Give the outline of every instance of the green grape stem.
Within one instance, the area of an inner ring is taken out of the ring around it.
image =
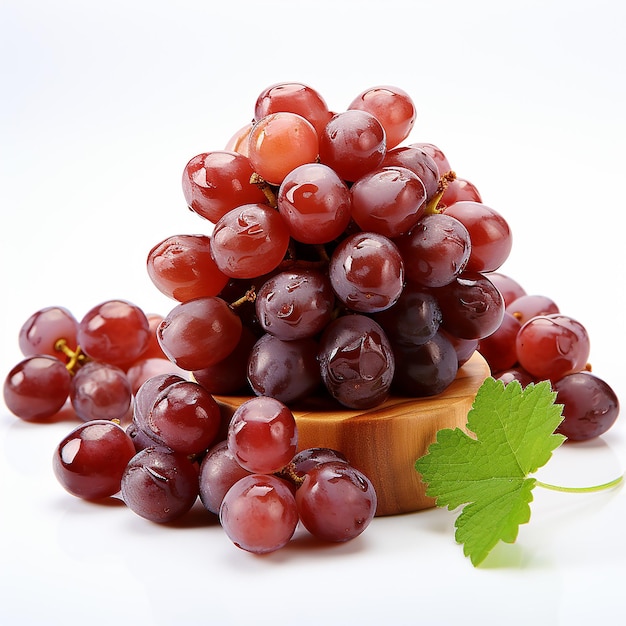
[[[546,489],[562,492],[573,493],[591,493],[613,488],[621,484],[624,480],[624,473],[616,478],[608,482],[602,484],[584,487],[567,487],[549,484],[537,480],[535,484]]]

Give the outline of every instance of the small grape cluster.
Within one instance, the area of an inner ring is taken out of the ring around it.
[[[173,374],[162,374],[150,378],[137,392],[133,422],[126,430],[112,420],[93,420],[76,427],[57,446],[53,458],[53,469],[61,485],[71,494],[84,499],[93,500],[119,495],[130,510],[151,522],[168,523],[179,519],[189,512],[199,497],[206,510],[217,515],[229,539],[241,549],[258,554],[270,553],[283,547],[292,539],[299,522],[314,536],[328,542],[345,542],[358,536],[366,529],[376,513],[377,499],[375,490],[368,478],[352,466],[340,452],[324,448],[297,450],[297,425],[290,408],[270,397],[254,397],[243,403],[227,421],[226,439],[218,437],[224,417],[215,399],[198,384]]]
[[[15,415],[27,421],[47,421],[56,416],[66,405],[68,397],[75,415],[84,421],[96,419],[125,420],[132,412],[133,396],[141,384],[151,376],[165,372],[185,373],[166,357],[157,341],[156,329],[164,317],[157,314],[147,314],[138,306],[125,300],[108,300],[92,307],[79,322],[72,312],[61,306],[50,306],[33,313],[24,323],[18,333],[19,347],[24,357],[7,375],[4,385],[4,399],[7,406]]]
[[[573,317],[563,314],[555,301],[546,296],[528,294],[520,284],[509,276],[496,272],[491,278],[502,294],[506,305],[504,316],[498,329],[488,337],[481,340],[478,349],[488,363],[494,377],[506,383],[516,379],[523,385],[548,379],[557,395],[556,401],[563,405],[563,420],[557,431],[572,441],[585,441],[600,436],[612,427],[619,415],[620,407],[616,393],[608,383],[591,372],[591,366],[588,361],[590,354],[590,336],[585,326]]]
[[[155,332],[163,317],[145,314],[138,306],[123,300],[109,300],[91,309],[79,322],[65,307],[51,306],[36,312],[22,325],[18,340],[25,358],[8,373],[4,386],[4,398],[8,408],[24,421],[43,422],[54,420],[67,405],[82,423],[70,431],[53,450],[53,470],[60,484],[71,494],[91,502],[118,495],[134,513],[155,523],[168,523],[183,517],[199,498],[209,512],[216,514],[233,543],[248,551],[266,554],[288,544],[299,522],[314,535],[326,541],[343,542],[360,535],[375,515],[377,503],[376,491],[367,477],[350,465],[340,452],[324,448],[297,450],[297,425],[291,409],[274,398],[256,397],[241,405],[234,413],[162,354]]]
[[[364,90],[342,113],[332,113],[318,91],[299,83],[282,83],[263,90],[255,103],[253,121],[236,133],[225,149],[197,154],[185,165],[181,181],[187,206],[211,223],[211,235],[172,235],[154,246],[147,258],[148,273],[158,289],[178,302],[158,328],[159,341],[169,358],[215,394],[273,396],[291,407],[325,396],[339,406],[365,410],[382,404],[391,393],[412,397],[436,396],[448,387],[481,340],[498,329],[505,311],[502,296],[488,277],[508,258],[513,237],[503,216],[483,203],[475,186],[455,175],[442,151],[430,143],[401,144],[413,128],[416,112],[411,96],[399,88],[384,86]]]

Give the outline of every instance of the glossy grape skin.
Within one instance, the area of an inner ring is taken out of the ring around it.
[[[183,171],[182,186],[184,197],[190,209],[202,217],[214,223],[231,210],[241,205],[255,203],[264,203],[266,199],[263,191],[249,181],[254,172],[251,162],[246,156],[233,151],[214,151],[197,155],[188,162]]]
[[[289,463],[295,454],[297,445],[297,430],[294,416],[286,405],[274,398],[259,396],[245,401],[235,411],[229,424],[227,440],[229,448],[240,465],[252,473],[270,474],[279,471]]]
[[[132,397],[131,385],[124,371],[117,367],[104,362],[92,361],[83,365],[72,378],[69,395],[72,406],[77,416],[83,421],[96,420],[122,420],[128,412],[131,405]]]
[[[135,454],[135,448],[132,440],[124,430],[114,422],[106,420],[93,420],[80,425],[63,438],[54,451],[53,460],[54,474],[62,486],[71,494],[82,499],[94,500],[116,495],[120,490],[122,476],[128,463]]]
[[[149,414],[160,393],[168,387],[174,384],[186,380],[182,376],[172,373],[163,373],[150,378],[143,383],[137,391],[134,398],[133,409],[134,416],[133,418],[140,427],[147,424],[149,420]]]
[[[441,149],[437,146],[431,143],[425,142],[410,143],[409,146],[420,149],[426,152],[435,162],[438,168],[440,178],[446,173],[452,171],[452,168],[449,161]]]
[[[514,279],[507,275],[497,272],[490,272],[489,277],[490,281],[496,286],[502,295],[506,306],[507,307],[515,300],[520,297],[526,295],[526,291],[522,285]]]
[[[410,169],[394,166],[381,168],[367,173],[356,181],[351,188],[352,208],[352,217],[362,230],[378,233],[390,238],[396,238],[410,231],[424,214],[426,195],[424,183]]]
[[[291,340],[312,337],[321,331],[330,322],[335,302],[335,297],[328,277],[319,270],[295,270],[281,272],[268,279],[258,291],[255,303],[256,313],[261,327],[267,332],[283,340]]]
[[[445,208],[444,214],[451,216],[462,222],[470,234],[471,244],[471,253],[466,267],[467,271],[482,272],[489,272],[497,270],[509,256],[512,246],[512,236],[510,228],[503,216],[493,209],[479,202],[461,201]]]
[[[584,326],[579,322],[571,317],[560,314],[533,317],[524,324],[518,333],[516,340],[516,347],[519,364],[534,377],[539,380],[548,380],[556,381],[566,375],[585,369],[590,352],[590,343],[588,334]]]
[[[224,359],[211,366],[198,370],[193,371],[193,378],[206,389],[209,393],[221,395],[242,392],[250,393],[247,387],[247,364],[249,356],[258,338],[248,327],[244,326],[239,341],[233,351]]]
[[[225,146],[224,150],[228,152],[235,152],[248,157],[248,144],[250,132],[253,126],[253,122],[248,122],[233,134]]]
[[[317,360],[318,344],[313,338],[307,338],[285,341],[267,333],[257,341],[250,354],[247,369],[247,376],[250,386],[255,394],[259,396],[269,396],[277,399],[286,404],[290,404],[307,398],[320,386],[321,380],[320,372]]]
[[[7,375],[3,388],[4,401],[8,409],[19,418],[26,421],[45,421],[57,414],[63,407],[68,397],[71,381],[71,376],[63,363],[54,357],[47,355],[26,357],[12,368]]]
[[[586,441],[604,434],[615,422],[619,415],[619,401],[613,389],[603,380],[588,372],[577,372],[565,376],[554,383],[553,388],[557,394],[555,402],[563,405],[563,419],[556,432],[565,435],[570,441]]]
[[[395,305],[379,313],[374,314],[373,318],[381,325],[390,340],[394,344],[421,345],[431,339],[438,332],[442,319],[442,315],[437,301],[433,294],[416,285],[407,284]]]
[[[405,146],[401,146],[387,151],[385,156],[381,164],[381,167],[397,166],[406,168],[414,172],[424,184],[426,192],[427,199],[433,197],[437,191],[439,183],[439,172],[436,163],[428,153],[421,149],[415,147]]]
[[[457,355],[457,359],[459,368],[465,364],[473,355],[478,348],[479,340],[475,339],[465,339],[455,336],[440,328],[439,332],[449,340],[453,346]]]
[[[438,333],[422,345],[394,344],[394,355],[396,363],[396,371],[393,382],[393,390],[403,395],[414,397],[424,397],[436,395],[444,391],[454,380],[458,371],[458,360],[455,348],[445,335]]]
[[[158,523],[168,523],[180,518],[191,509],[198,496],[198,471],[191,461],[185,455],[158,447],[149,447],[137,453],[130,460],[121,478],[121,493],[123,501],[136,514],[150,521]]]
[[[466,267],[470,257],[472,245],[469,232],[461,222],[454,218],[445,214],[424,215],[410,232],[394,240],[397,245],[404,262],[407,279],[427,287],[442,287],[452,282]]]
[[[458,177],[453,180],[448,182],[444,192],[438,204],[441,207],[448,207],[458,202],[465,201],[469,201],[481,203],[482,199],[478,190],[474,184],[467,180]]]
[[[219,406],[211,394],[198,383],[191,381],[176,381],[159,392],[148,411],[137,415],[136,420],[139,427],[160,444],[184,455],[193,455],[202,453],[212,445],[220,429],[221,417]]]
[[[187,235],[183,234],[168,237],[152,248],[147,256],[147,268],[148,274],[154,285],[167,296],[180,302],[184,302],[195,298],[218,295],[227,283],[229,278],[220,271],[212,257],[210,249],[210,237],[203,235]]]
[[[252,473],[241,467],[229,449],[225,439],[211,448],[204,457],[200,466],[199,475],[199,495],[203,505],[209,511],[217,515],[224,497],[228,490],[240,479]]]
[[[24,356],[49,355],[61,360],[65,359],[64,354],[54,347],[59,339],[64,339],[68,348],[75,351],[77,346],[78,321],[68,309],[58,306],[44,307],[30,316],[21,327],[18,334],[19,347]]]
[[[145,359],[156,358],[167,359],[167,357],[163,351],[158,341],[157,334],[158,327],[165,317],[161,314],[151,313],[147,313],[146,316],[149,326],[149,340],[147,346],[135,363]]]
[[[301,522],[310,533],[323,540],[334,542],[344,542],[355,538],[365,530],[375,515],[377,504],[376,492],[368,478],[358,470],[343,462],[327,462],[310,469],[296,493],[296,501]]]
[[[385,131],[386,139],[386,146],[388,150],[398,145],[411,133],[416,117],[416,111],[415,106],[409,94],[396,86],[375,86],[364,91],[353,100],[348,107],[349,110],[361,110],[369,112],[379,120]]]
[[[154,357],[137,360],[126,372],[126,376],[130,384],[132,393],[136,394],[141,386],[149,379],[155,376],[163,374],[175,374],[183,377],[187,376],[187,372],[183,370],[168,359],[164,355],[161,357]]]
[[[517,319],[522,325],[534,317],[546,315],[557,314],[560,312],[557,304],[550,298],[546,296],[525,294],[516,299],[506,307],[506,311]]]
[[[336,296],[352,311],[372,313],[392,307],[401,295],[404,284],[404,266],[402,258],[396,246],[389,238],[374,232],[359,232],[345,238],[332,253],[328,269],[331,284]]]
[[[382,403],[388,396],[394,373],[395,363],[390,343],[381,326],[373,320],[361,314],[350,314],[338,318],[329,324],[322,335],[318,359],[323,382],[331,395],[339,402],[345,406],[356,409],[367,409]]]
[[[229,539],[238,547],[243,550],[257,554],[270,553],[283,547],[289,542],[295,531],[298,521],[298,514],[294,496],[289,486],[277,476],[252,474],[237,481],[228,491],[223,499],[219,514],[220,522]]]
[[[522,325],[516,317],[505,311],[503,319],[500,325],[496,331],[490,335],[480,340],[479,347],[479,351],[487,362],[492,372],[497,372],[511,368],[517,363],[516,338],[519,331]]]
[[[270,114],[280,112],[289,112],[297,114],[304,118],[313,125],[319,135],[332,116],[325,101],[319,92],[307,85],[296,82],[280,82],[272,85],[264,89],[257,98],[254,109],[254,119],[259,120]]]
[[[270,272],[276,268],[283,259],[288,248],[290,236],[289,229],[278,212],[270,207],[258,204],[249,204],[237,208],[223,216],[216,224],[211,237],[211,253],[220,271],[232,278],[254,278]]]
[[[206,368],[226,358],[235,348],[240,338],[242,326],[241,321],[225,301],[217,297],[205,297],[182,303],[173,308],[160,324],[157,333],[159,342],[167,357],[184,370],[191,371]]]
[[[280,185],[287,174],[297,167],[306,163],[312,163],[317,160],[319,149],[318,135],[313,125],[300,115],[289,112],[277,112],[268,115],[257,121],[251,129],[248,144],[248,154],[254,170],[263,180],[272,185]]]
[[[342,180],[354,182],[370,171],[380,167],[386,152],[386,143],[385,132],[380,122],[372,115],[365,111],[349,110],[337,114],[332,117],[319,137],[319,154],[320,162],[332,168]]]
[[[277,208],[288,227],[291,235],[295,240],[309,244],[319,244],[326,243],[340,236],[349,224],[351,217],[351,203],[350,192],[345,182],[329,167],[320,163],[310,163],[298,167],[288,173],[280,185],[277,198]]]
[[[294,457],[292,461],[294,471],[297,475],[302,477],[312,469],[324,463],[331,462],[337,462],[348,463],[347,458],[340,452],[336,450],[328,448],[319,447],[317,448],[309,448],[299,451]]]
[[[522,368],[517,366],[505,370],[493,373],[494,378],[504,383],[505,385],[515,380],[520,383],[522,387],[526,387],[528,384],[536,382],[532,376]]]
[[[79,323],[77,340],[84,352],[90,357],[125,369],[138,359],[147,348],[150,340],[150,330],[149,323],[145,314],[138,306],[123,300],[108,300],[94,307],[88,311]]]
[[[503,319],[505,310],[504,302],[500,293],[487,277],[479,273],[464,272],[450,284],[432,291],[438,300],[442,313],[442,328],[452,334],[463,339],[481,339],[496,331]]]

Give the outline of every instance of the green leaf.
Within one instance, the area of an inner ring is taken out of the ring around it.
[[[468,417],[467,426],[468,434],[460,429],[442,429],[426,454],[416,461],[415,467],[427,485],[426,495],[435,498],[437,506],[452,509],[463,507],[455,522],[457,542],[464,544],[464,555],[469,556],[474,566],[480,564],[499,541],[513,543],[517,538],[519,525],[529,521],[532,493],[536,480],[529,476],[550,459],[553,452],[566,438],[554,432],[562,420],[562,406],[554,403],[556,395],[547,381],[528,385],[524,390],[516,380],[507,385],[488,377],[479,389]]]

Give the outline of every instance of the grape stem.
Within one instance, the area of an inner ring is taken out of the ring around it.
[[[277,200],[276,195],[270,184],[265,181],[260,175],[255,172],[251,176],[250,183],[256,185],[264,194],[270,206],[275,209],[277,208]]]
[[[443,174],[440,178],[436,192],[429,201],[425,209],[425,215],[429,215],[441,213],[441,209],[438,206],[450,182],[456,179],[456,174],[454,171],[450,171]]]
[[[68,346],[65,338],[59,338],[54,345],[55,350],[63,353],[68,358],[68,362],[66,364],[66,368],[72,375],[88,360],[87,356],[78,345],[75,351]]]
[[[584,487],[567,487],[549,484],[537,480],[535,484],[546,489],[562,492],[573,493],[590,493],[609,489],[619,485],[624,481],[624,474],[608,482],[602,484]]]
[[[246,291],[244,295],[228,305],[233,309],[234,309],[245,304],[249,302],[254,303],[256,299],[256,288],[253,284],[250,289]]]
[[[278,476],[291,482],[298,488],[304,481],[304,477],[298,474],[295,469],[295,465],[292,461],[291,463],[287,464],[284,468],[277,473]]]

